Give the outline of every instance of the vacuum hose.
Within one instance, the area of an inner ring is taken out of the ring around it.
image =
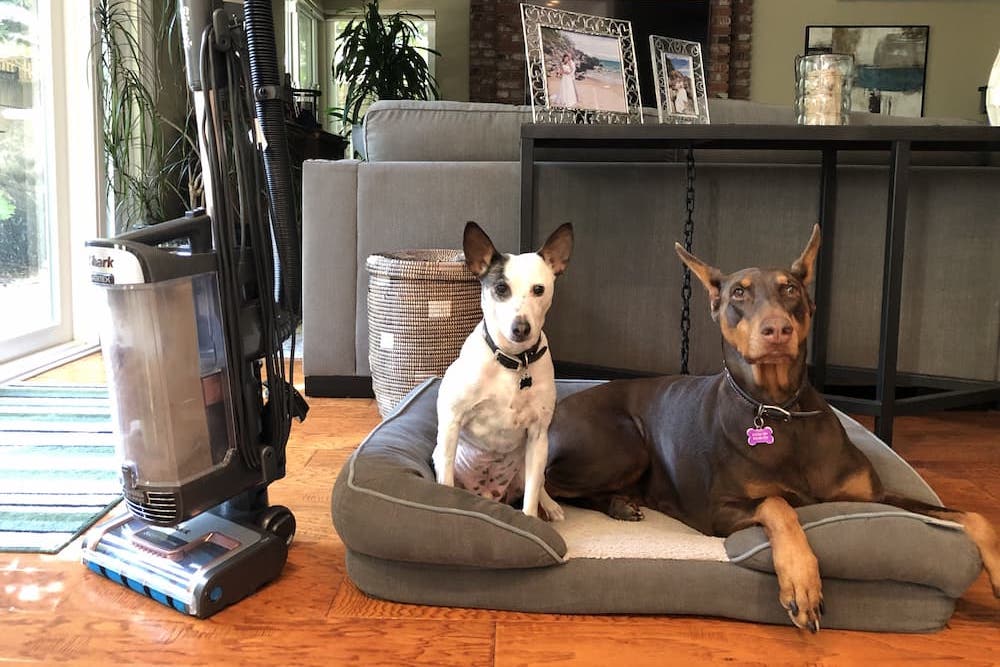
[[[292,186],[288,141],[285,127],[283,102],[280,95],[281,83],[278,66],[271,0],[245,0],[244,5],[244,26],[249,57],[250,78],[255,101],[256,115],[263,138],[263,159],[266,183],[271,209],[271,222],[277,258],[275,272],[275,298],[280,307],[290,319],[289,330],[280,332],[283,339],[294,330],[301,318],[301,266],[299,233],[297,219],[293,209]]]

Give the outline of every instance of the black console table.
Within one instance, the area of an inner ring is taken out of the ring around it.
[[[539,162],[654,162],[677,149],[808,150],[821,152],[819,219],[824,238],[819,255],[815,290],[818,307],[813,326],[812,383],[821,391],[837,382],[874,384],[875,399],[826,394],[831,403],[844,411],[875,416],[875,433],[887,443],[891,442],[894,416],[1000,401],[1000,383],[897,373],[897,362],[902,275],[911,155],[914,151],[1000,152],[1000,128],[977,126],[850,126],[841,127],[785,125],[603,125],[525,124],[521,132],[521,215],[520,244],[522,252],[531,250],[534,226],[534,163]],[[876,369],[835,368],[827,365],[828,309],[834,242],[838,151],[846,150],[884,151],[887,155],[889,175],[879,347]],[[896,387],[923,387],[928,393],[898,399]]]

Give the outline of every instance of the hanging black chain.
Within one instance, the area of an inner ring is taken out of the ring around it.
[[[683,269],[683,281],[681,291],[682,306],[681,311],[681,328],[680,365],[681,374],[689,374],[688,364],[689,360],[690,303],[692,291],[690,269],[685,265]],[[687,150],[686,163],[687,180],[686,195],[686,211],[687,215],[684,225],[684,248],[691,253],[693,245],[695,194],[695,164],[693,147]]]

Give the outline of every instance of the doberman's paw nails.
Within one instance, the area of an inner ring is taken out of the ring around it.
[[[808,629],[815,634],[821,628],[820,620],[825,611],[825,606],[818,589],[808,589],[804,590],[794,589],[794,591],[789,591],[782,594],[779,599],[793,624],[800,629]]]

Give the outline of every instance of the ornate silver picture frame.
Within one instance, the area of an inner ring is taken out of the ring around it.
[[[706,124],[710,122],[701,49],[700,43],[655,35],[649,37],[659,119],[661,123],[690,124]]]
[[[520,4],[533,118],[537,122],[602,123],[616,124],[643,123],[642,110],[631,22],[525,4]]]

